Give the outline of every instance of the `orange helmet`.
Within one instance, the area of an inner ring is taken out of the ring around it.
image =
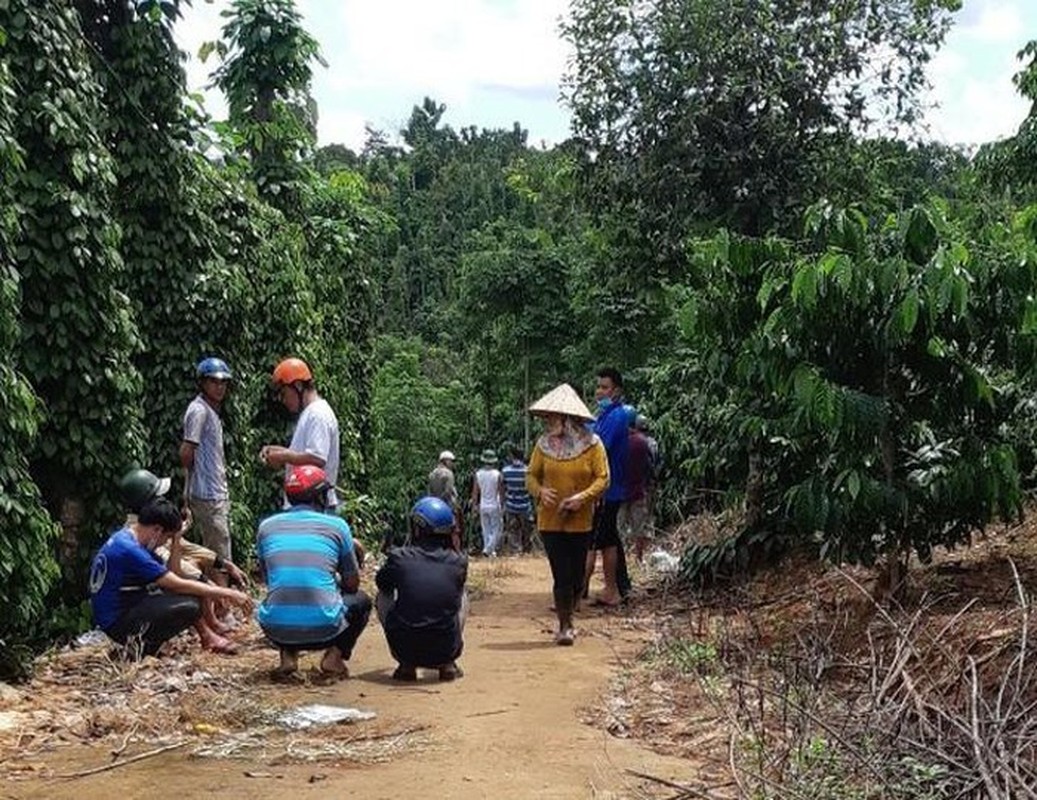
[[[289,385],[298,381],[305,382],[309,382],[313,380],[312,374],[307,364],[302,359],[292,357],[284,359],[277,364],[272,374],[272,380],[275,385]]]

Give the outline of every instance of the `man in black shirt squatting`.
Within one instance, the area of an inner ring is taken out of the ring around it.
[[[391,653],[399,664],[392,677],[399,681],[416,681],[418,667],[438,670],[439,680],[450,681],[461,676],[462,672],[456,661],[463,649],[463,629],[469,602],[464,589],[467,576],[467,557],[451,547],[454,518],[450,506],[438,497],[424,497],[415,504],[410,513],[413,545],[392,548],[375,578],[378,591],[376,607]]]

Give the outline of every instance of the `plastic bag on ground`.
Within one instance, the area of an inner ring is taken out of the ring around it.
[[[672,574],[678,571],[680,561],[679,557],[665,551],[657,549],[650,553],[647,557],[647,564],[650,570],[658,574],[665,575]]]
[[[376,718],[376,712],[347,707],[318,704],[311,704],[298,707],[282,713],[278,718],[278,723],[287,728],[295,730],[303,729],[318,725],[349,723]]]

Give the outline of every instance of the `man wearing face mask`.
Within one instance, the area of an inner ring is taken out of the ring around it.
[[[597,551],[602,552],[602,568],[605,586],[603,593],[593,601],[594,605],[616,607],[625,600],[630,590],[630,581],[618,528],[618,515],[621,505],[626,501],[627,485],[625,474],[628,451],[628,410],[623,404],[623,380],[619,371],[610,366],[598,370],[595,394],[598,410],[593,429],[604,445],[607,453],[611,482],[596,512],[592,550],[588,553],[585,579],[588,586],[594,567]]]

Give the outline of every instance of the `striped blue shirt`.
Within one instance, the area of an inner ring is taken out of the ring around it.
[[[342,591],[336,573],[343,579],[358,573],[350,528],[342,518],[303,506],[298,506],[269,517],[260,524],[256,544],[257,554],[266,579],[268,593],[260,605],[257,616],[264,633],[276,644],[286,646],[322,643],[333,639],[347,627]]]
[[[527,466],[521,462],[510,462],[501,469],[505,487],[505,511],[514,514],[528,514],[531,510],[531,500],[526,485]]]

